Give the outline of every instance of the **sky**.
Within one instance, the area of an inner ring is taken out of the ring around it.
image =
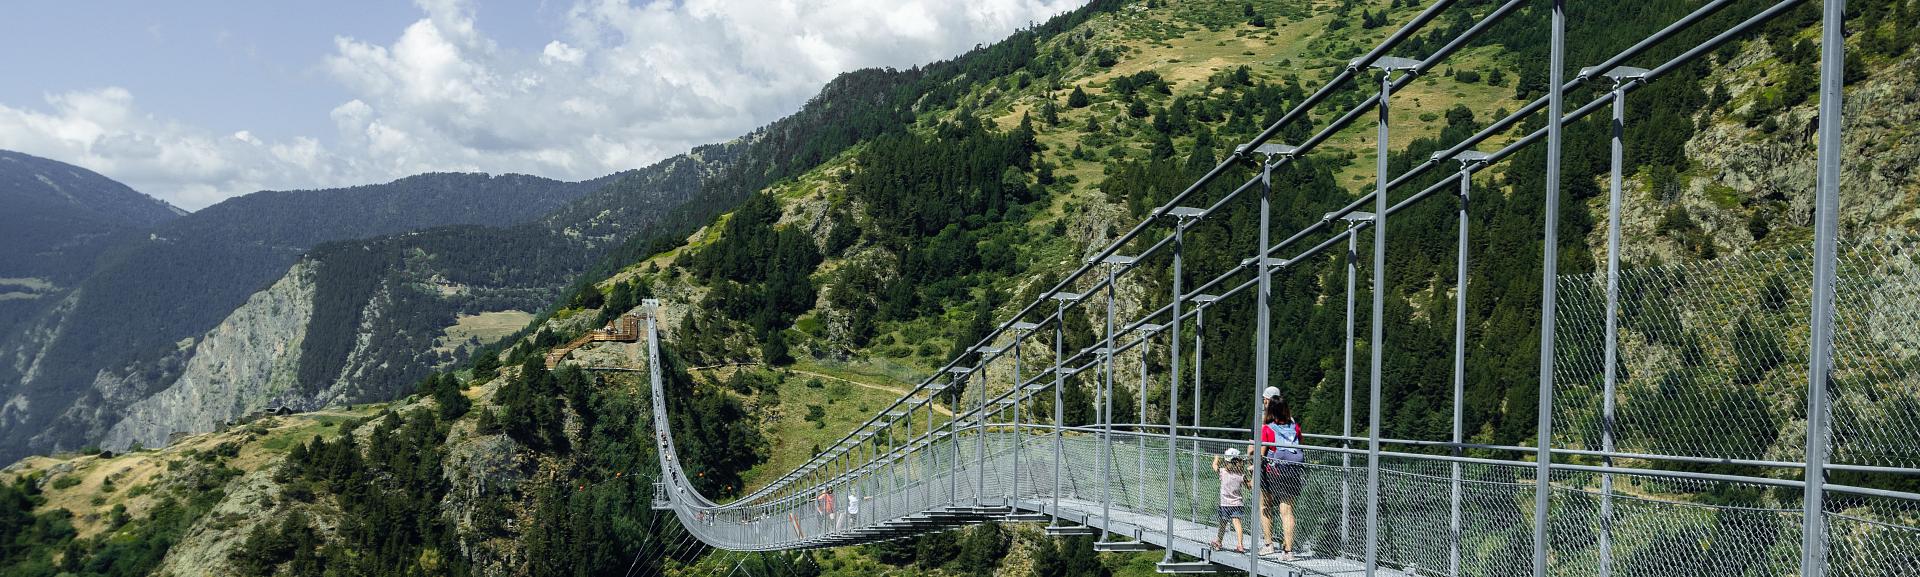
[[[383,182],[427,171],[522,173],[579,181],[646,165],[698,145],[730,139],[795,111],[838,73],[871,66],[903,68],[948,58],[1081,5],[1086,0],[457,0],[286,2],[95,0],[11,3],[0,28],[0,123],[0,148],[77,164],[191,211],[256,190],[311,189]]]

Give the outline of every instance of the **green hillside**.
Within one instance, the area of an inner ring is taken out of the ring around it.
[[[809,108],[836,117],[758,134],[785,143],[742,179],[766,180],[724,215],[629,243],[602,272],[579,280],[564,303],[462,371],[428,376],[415,396],[332,425],[287,418],[216,462],[237,472],[211,486],[179,489],[185,506],[128,509],[117,526],[97,472],[127,466],[83,456],[58,476],[39,460],[15,467],[0,498],[0,575],[141,574],[162,566],[274,575],[576,575],[658,570],[670,575],[727,575],[740,565],[782,575],[1150,575],[1157,555],[1094,554],[1086,539],[1052,540],[1027,527],[990,525],[883,544],[781,556],[641,552],[681,538],[671,518],[648,511],[646,393],[641,378],[542,368],[543,353],[654,298],[663,300],[674,440],[702,492],[723,499],[769,482],[843,434],[986,334],[1302,99],[1419,9],[1411,1],[1102,1],[953,60],[909,71],[857,71],[830,85],[822,98],[870,87],[860,108]],[[1775,145],[1793,162],[1812,153],[1787,126],[1809,114],[1802,43],[1817,23],[1810,6],[1636,94],[1629,115],[1634,225],[1659,232],[1636,237],[1630,265],[1706,260],[1806,239],[1805,220],[1791,217],[1808,192],[1770,183],[1742,189],[1712,181],[1727,170],[1719,153]],[[1474,441],[1519,445],[1534,433],[1543,151],[1534,148],[1480,175],[1474,204],[1466,419]],[[1452,204],[1431,201],[1395,217],[1386,303],[1386,436],[1443,437],[1452,359],[1431,348],[1451,341]],[[1528,7],[1395,97],[1392,169],[1398,174],[1542,93],[1545,13]],[[1276,276],[1274,374],[1312,432],[1338,430],[1343,280],[1331,256],[1289,267]],[[1275,174],[1274,231],[1291,233],[1372,185],[1373,126],[1361,121]],[[1593,271],[1606,155],[1605,126],[1589,120],[1568,126],[1561,272]],[[1891,24],[1915,8],[1910,0],[1858,2],[1881,19],[1855,30],[1858,90],[1880,96],[1890,118],[1912,118],[1920,107],[1898,98],[1920,67],[1910,32]],[[1252,367],[1252,304],[1234,301],[1210,311],[1202,424],[1241,425]],[[1595,62],[1694,8],[1694,2],[1583,3],[1575,15],[1584,39],[1568,62]],[[1243,203],[1189,235],[1185,265],[1190,279],[1209,279],[1251,253],[1255,213]],[[1862,237],[1910,237],[1919,187],[1908,178],[1877,191],[1887,206],[1851,216]],[[1409,54],[1427,53],[1497,4],[1467,0],[1405,46]],[[1125,319],[1166,302],[1171,279],[1161,274],[1120,283],[1118,313]],[[1371,93],[1366,87],[1337,93],[1279,139],[1298,143]],[[602,343],[575,351],[569,364],[634,363],[636,344]],[[1163,411],[1164,394],[1122,382],[1115,412]],[[245,478],[269,486],[273,504],[224,517]],[[1066,350],[1092,345],[1100,321],[1081,308],[1067,317]],[[1091,422],[1089,383],[1072,383],[1066,395],[1068,425]],[[1854,157],[1904,168],[1910,144],[1864,144],[1897,148]],[[1743,0],[1702,25],[1715,31],[1763,4]],[[1254,173],[1243,166],[1197,197],[1207,202]],[[1715,497],[1745,503],[1779,502],[1788,495],[1760,492]],[[1536,118],[1494,140],[1503,143],[1544,124]],[[1647,63],[1677,55],[1679,44],[1651,50]],[[134,541],[145,560],[113,564]],[[168,539],[173,526],[199,539]]]

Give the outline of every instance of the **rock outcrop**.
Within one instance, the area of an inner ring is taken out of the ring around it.
[[[216,429],[229,421],[275,405],[305,409],[317,406],[316,396],[303,394],[295,388],[300,351],[313,310],[314,290],[311,265],[300,263],[269,288],[256,294],[193,345],[192,353],[179,377],[158,392],[129,406],[120,421],[109,429],[101,445],[118,451],[136,443],[149,447],[162,446],[175,431],[204,432]]]

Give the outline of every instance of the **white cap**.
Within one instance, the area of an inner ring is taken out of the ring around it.
[[[1241,456],[1240,451],[1236,448],[1230,448],[1225,451],[1224,456],[1229,459],[1235,459]]]
[[[1281,392],[1277,387],[1269,386],[1263,391],[1263,399],[1270,399],[1281,396]]]

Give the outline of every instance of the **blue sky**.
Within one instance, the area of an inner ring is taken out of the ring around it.
[[[11,55],[0,67],[0,147],[85,166],[190,210],[255,190],[325,187],[380,182],[424,171],[521,172],[580,180],[647,164],[698,144],[728,139],[793,111],[836,73],[867,66],[905,67],[948,57],[1081,4],[1084,0],[691,0],[651,3],[636,0],[255,2],[105,0],[15,3],[0,26],[0,52]]]

